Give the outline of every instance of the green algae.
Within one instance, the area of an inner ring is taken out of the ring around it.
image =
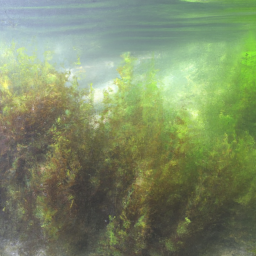
[[[30,241],[29,237],[37,237],[38,248],[41,241],[49,247],[49,255],[56,255],[57,249],[53,247],[60,240],[66,251],[77,253],[76,249],[86,251],[91,255],[152,255],[157,251],[158,255],[183,255],[189,245],[210,225],[214,225],[224,215],[230,215],[231,211],[241,206],[248,207],[255,203],[255,159],[256,155],[255,144],[255,79],[253,73],[255,66],[253,50],[248,48],[231,68],[233,74],[219,86],[205,88],[202,100],[198,101],[196,114],[192,115],[189,108],[166,104],[162,82],[157,78],[153,60],[144,74],[135,73],[136,61],[128,52],[123,55],[123,65],[118,68],[119,77],[114,81],[118,89],[115,93],[111,88],[104,91],[103,109],[96,118],[92,86],[85,90],[78,89],[77,78],[69,84],[69,72],[60,72],[49,62],[50,58],[46,53],[45,61],[39,61],[35,55],[28,55],[24,48],[16,49],[14,45],[1,51],[0,70],[0,93],[1,187],[1,207],[19,229],[24,241]],[[27,242],[30,248],[36,242]]]

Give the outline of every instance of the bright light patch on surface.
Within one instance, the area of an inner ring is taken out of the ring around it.
[[[163,83],[166,85],[167,85],[173,82],[174,78],[174,75],[172,74],[169,75],[164,77],[163,79]]]
[[[194,110],[190,109],[189,111],[192,117],[192,119],[197,119],[199,114],[199,111],[198,110]]]
[[[99,88],[95,88],[94,91],[94,103],[99,103],[103,101],[104,94],[104,90],[106,90],[111,94],[116,93],[118,89],[116,85],[115,84],[114,85],[112,80],[111,80],[106,83],[105,83],[104,87]]]

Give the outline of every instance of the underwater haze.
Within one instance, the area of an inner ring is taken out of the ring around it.
[[[252,256],[256,254],[256,19],[256,0],[43,0],[2,0],[0,6],[0,239],[0,255],[7,256],[190,256],[240,255]]]

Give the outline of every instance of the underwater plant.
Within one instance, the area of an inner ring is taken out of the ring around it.
[[[199,113],[195,120],[187,106],[175,108],[174,104],[167,105],[162,83],[157,78],[153,60],[149,64],[148,70],[142,74],[138,72],[136,59],[128,53],[123,54],[123,65],[118,68],[119,77],[114,82],[118,89],[114,93],[111,88],[104,90],[103,110],[96,115],[92,87],[80,89],[75,78],[69,83],[69,73],[59,71],[52,65],[47,54],[44,61],[40,61],[35,55],[27,55],[24,48],[17,49],[14,45],[2,51],[0,62],[0,126],[1,206],[11,225],[15,226],[23,241],[26,253],[33,256],[42,244],[48,249],[48,255],[58,255],[60,248],[73,255],[83,251],[91,255],[188,255],[188,249],[209,226],[214,226],[222,217],[231,215],[233,209],[238,209],[241,205],[248,207],[255,201],[255,132],[253,128],[254,121],[254,78],[252,74],[254,65],[253,53],[232,67],[241,72],[233,72],[227,85],[223,84],[221,93],[216,94],[219,84],[205,92],[204,97],[197,105]]]
[[[0,107],[0,135],[2,144],[1,151],[1,159],[2,195],[2,208],[16,219],[16,225],[20,227],[22,235],[26,234],[30,230],[34,237],[36,233],[39,239],[48,240],[57,239],[62,230],[68,230],[74,228],[74,220],[77,215],[77,204],[80,199],[75,195],[79,185],[78,179],[83,179],[83,186],[88,183],[87,187],[78,192],[79,195],[90,187],[89,172],[82,176],[85,167],[93,169],[88,159],[95,156],[89,146],[94,139],[94,130],[91,124],[93,113],[94,115],[92,90],[78,90],[76,79],[68,84],[68,72],[58,72],[47,60],[40,62],[34,55],[30,56],[25,53],[25,49],[16,49],[14,45],[10,49],[6,49],[1,56],[0,81],[1,88],[0,93],[1,100]],[[82,194],[83,198],[88,196],[88,201],[93,189],[87,194]],[[80,209],[86,203],[84,199],[80,205]]]
[[[113,177],[118,177],[116,184],[117,189],[122,188],[119,192],[119,208],[115,216],[110,216],[110,221],[100,240],[97,255],[141,255],[157,253],[159,255],[184,255],[185,251],[208,226],[217,223],[221,217],[230,214],[233,208],[239,207],[244,198],[248,198],[248,193],[254,187],[255,165],[254,167],[255,152],[254,139],[245,129],[243,133],[238,133],[237,124],[240,113],[236,112],[237,106],[227,109],[228,113],[217,112],[215,117],[212,113],[206,113],[212,106],[205,105],[225,101],[221,106],[230,104],[231,99],[223,93],[223,98],[204,101],[199,112],[203,114],[197,118],[197,126],[186,109],[168,109],[163,106],[163,98],[161,87],[155,78],[155,71],[153,67],[141,80],[137,78],[133,68],[135,60],[127,54],[124,57],[125,65],[118,70],[121,78],[115,81],[119,89],[115,95],[105,92],[105,111],[103,115],[107,115],[108,122],[106,124],[111,140],[108,144],[109,150],[116,152],[106,161],[116,173]],[[218,121],[219,125],[210,132],[205,127],[211,119]],[[239,87],[235,86],[234,91]]]

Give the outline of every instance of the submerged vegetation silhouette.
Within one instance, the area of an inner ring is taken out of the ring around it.
[[[127,53],[123,55],[123,66],[118,68],[119,77],[114,81],[119,90],[115,92],[110,89],[104,90],[103,111],[96,114],[93,88],[80,89],[75,78],[70,82],[68,72],[60,72],[50,63],[47,54],[44,61],[39,61],[35,55],[27,55],[24,48],[18,49],[13,45],[1,51],[0,66],[0,144],[1,206],[4,217],[8,216],[10,226],[14,226],[24,244],[22,255],[33,255],[44,244],[48,250],[48,255],[56,255],[59,249],[55,246],[59,241],[65,250],[73,253],[83,250],[92,256],[157,255],[183,255],[206,228],[217,223],[220,218],[229,214],[241,205],[249,208],[255,203],[256,177],[255,159],[256,155],[255,140],[256,109],[255,102],[256,95],[254,70],[255,66],[255,55],[253,51],[246,50],[239,62],[234,64],[230,83],[222,85],[220,93],[218,86],[205,88],[204,99],[198,98],[198,115],[192,118],[191,113],[187,107],[176,108],[166,102],[162,87],[156,77],[156,71],[153,64],[145,74],[136,74],[135,70],[136,60]]]

